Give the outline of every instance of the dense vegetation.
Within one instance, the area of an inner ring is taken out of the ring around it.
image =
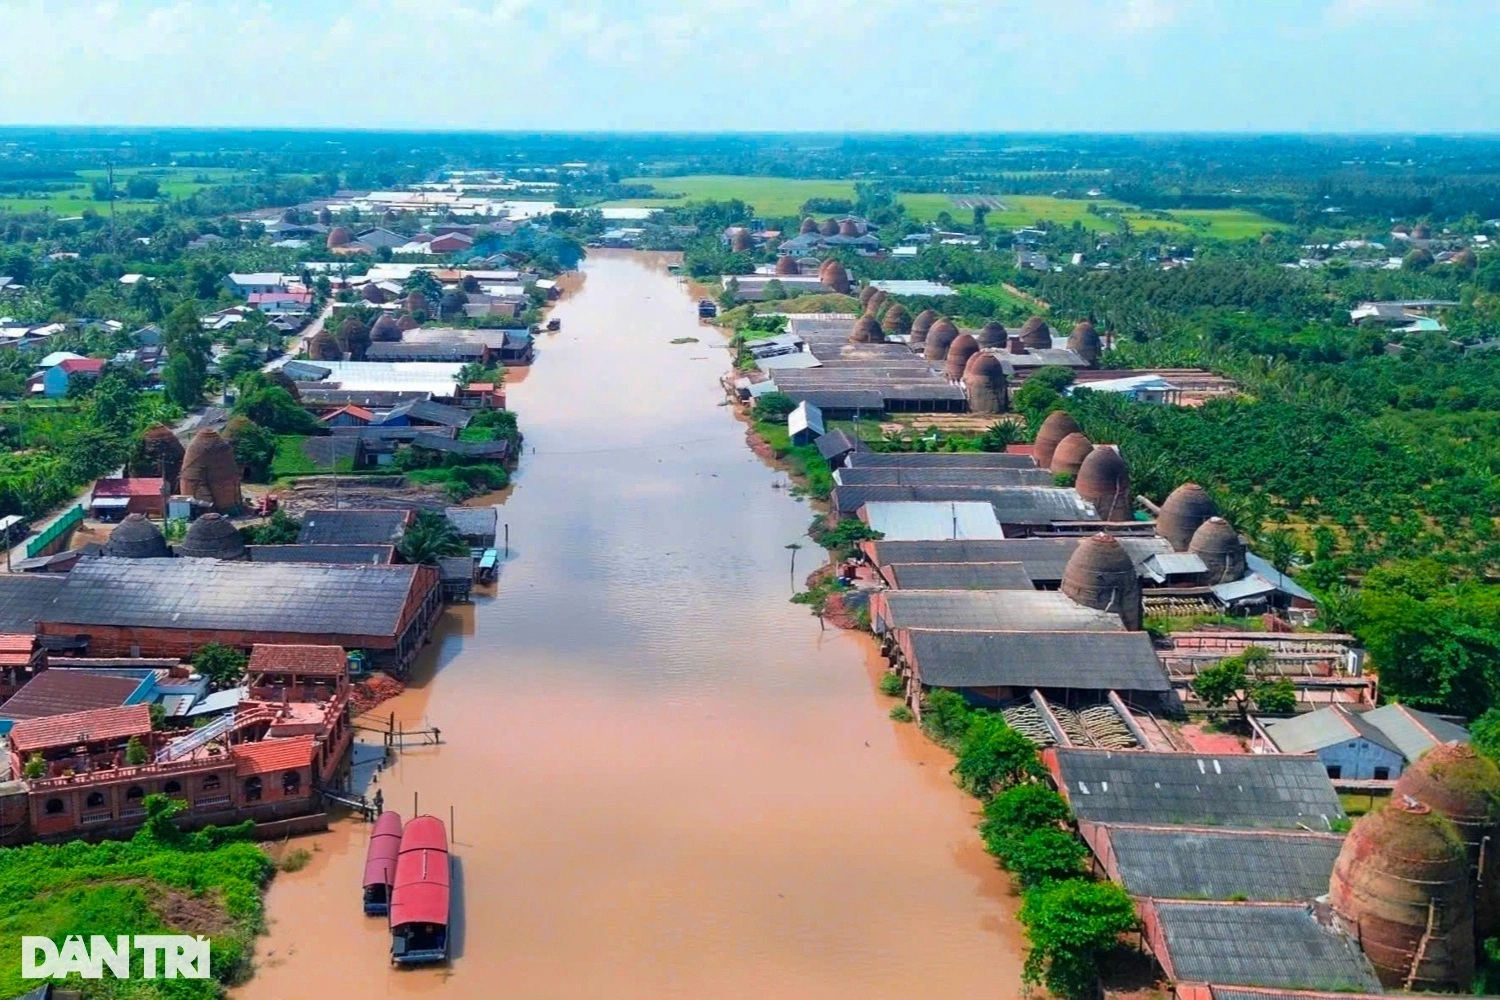
[[[42,935],[60,943],[67,935],[175,933],[203,934],[211,938],[211,980],[101,980],[90,984],[88,996],[112,1000],[166,998],[177,1000],[213,1000],[223,995],[223,987],[243,980],[249,972],[255,934],[262,928],[261,889],[274,872],[269,856],[249,839],[251,823],[183,835],[172,822],[182,805],[155,794],[144,799],[149,818],[132,840],[91,845],[78,840],[61,846],[36,845],[0,850],[0,946],[8,955],[19,956],[21,935]],[[20,979],[20,962],[12,960],[0,967],[0,995],[17,996],[36,984]],[[132,968],[137,978],[143,973],[140,952],[133,954]]]

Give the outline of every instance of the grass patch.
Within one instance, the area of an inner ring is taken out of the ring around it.
[[[109,210],[109,202],[93,200],[92,187],[94,181],[107,179],[107,170],[100,168],[76,170],[77,181],[68,181],[66,186],[37,197],[0,197],[0,211],[27,212],[49,210],[61,216],[74,216],[91,209],[105,216]],[[116,188],[123,192],[125,183],[132,177],[145,176],[158,181],[160,195],[173,199],[185,198],[203,189],[245,178],[245,172],[233,168],[217,167],[188,167],[148,166],[117,168],[114,172]],[[144,211],[153,208],[158,202],[127,199],[121,194],[114,202],[116,211]]]
[[[332,470],[327,462],[316,462],[307,452],[307,443],[313,439],[302,435],[278,435],[276,452],[270,468],[270,479],[275,480],[294,476],[328,474],[334,471],[340,474],[353,473],[353,459],[349,457],[340,457]]]
[[[0,964],[0,996],[16,996],[37,984],[20,979],[20,938],[24,935],[44,935],[60,943],[67,935],[176,933],[203,934],[211,938],[211,980],[117,981],[109,978],[89,984],[86,995],[94,998],[204,1000],[222,996],[222,987],[247,978],[254,937],[262,925],[261,889],[275,871],[271,860],[257,845],[237,838],[248,837],[248,826],[183,835],[168,826],[158,835],[143,831],[130,841],[91,845],[76,841],[63,845],[34,845],[0,851],[0,952],[12,958]],[[148,809],[167,806],[167,799],[148,797]],[[131,967],[139,975],[143,969],[140,953],[135,952]],[[76,978],[65,985],[78,988],[84,984]]]
[[[1207,237],[1232,240],[1258,237],[1262,232],[1286,229],[1284,225],[1254,212],[1236,209],[1149,211],[1112,199],[1068,199],[1037,195],[997,195],[1004,208],[992,210],[987,217],[987,225],[1009,229],[1024,227],[1044,221],[1069,227],[1076,222],[1093,231],[1115,231],[1119,219],[1124,218],[1135,231],[1152,230],[1169,233],[1191,233]],[[901,194],[898,199],[906,206],[909,216],[920,221],[933,221],[945,210],[957,221],[969,221],[973,210],[957,207],[947,194]]]
[[[759,214],[773,216],[800,216],[802,203],[812,198],[834,198],[855,200],[854,184],[848,181],[798,179],[742,175],[691,175],[680,177],[658,178],[630,178],[621,182],[628,185],[649,185],[663,197],[655,199],[605,202],[603,207],[659,207],[692,201],[741,199]]]
[[[278,866],[281,871],[290,873],[299,871],[306,867],[312,858],[312,851],[305,848],[297,848],[287,853],[280,861]]]

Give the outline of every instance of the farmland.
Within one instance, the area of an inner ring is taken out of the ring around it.
[[[1153,230],[1223,239],[1245,239],[1285,227],[1256,213],[1240,209],[1149,211],[1111,199],[1066,199],[1042,195],[952,195],[941,193],[902,193],[898,197],[912,219],[933,223],[946,211],[954,220],[967,221],[976,203],[992,206],[987,223],[1004,228],[1016,228],[1044,221],[1061,225],[1078,223],[1094,231],[1113,231],[1121,218],[1137,231]],[[630,178],[625,184],[650,185],[662,193],[663,198],[610,201],[606,206],[665,207],[700,200],[743,200],[763,216],[782,217],[799,215],[804,202],[811,198],[855,198],[853,182],[752,176],[696,175],[670,178]]]
[[[183,198],[207,187],[227,182],[240,176],[240,172],[228,168],[212,167],[201,168],[137,167],[115,169],[115,184],[121,193],[115,200],[116,211],[140,211],[155,205],[155,201],[129,199],[123,195],[124,185],[133,177],[148,177],[158,182],[161,196],[172,199]],[[22,212],[48,210],[60,216],[77,215],[88,209],[101,212],[108,211],[108,202],[93,199],[93,182],[106,180],[107,172],[104,168],[76,170],[75,180],[48,181],[56,187],[39,194],[17,197],[0,196],[0,210]]]

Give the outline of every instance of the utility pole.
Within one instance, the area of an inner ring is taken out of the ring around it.
[[[112,160],[107,160],[107,181],[109,189],[109,198],[108,198],[110,217],[111,241],[112,252],[118,255],[118,243],[116,226],[115,195],[114,177]]]

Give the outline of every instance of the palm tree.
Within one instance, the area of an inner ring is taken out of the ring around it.
[[[453,525],[441,514],[425,511],[418,514],[414,522],[405,532],[398,546],[399,552],[408,563],[419,564],[434,564],[442,557],[468,554],[468,547]]]

